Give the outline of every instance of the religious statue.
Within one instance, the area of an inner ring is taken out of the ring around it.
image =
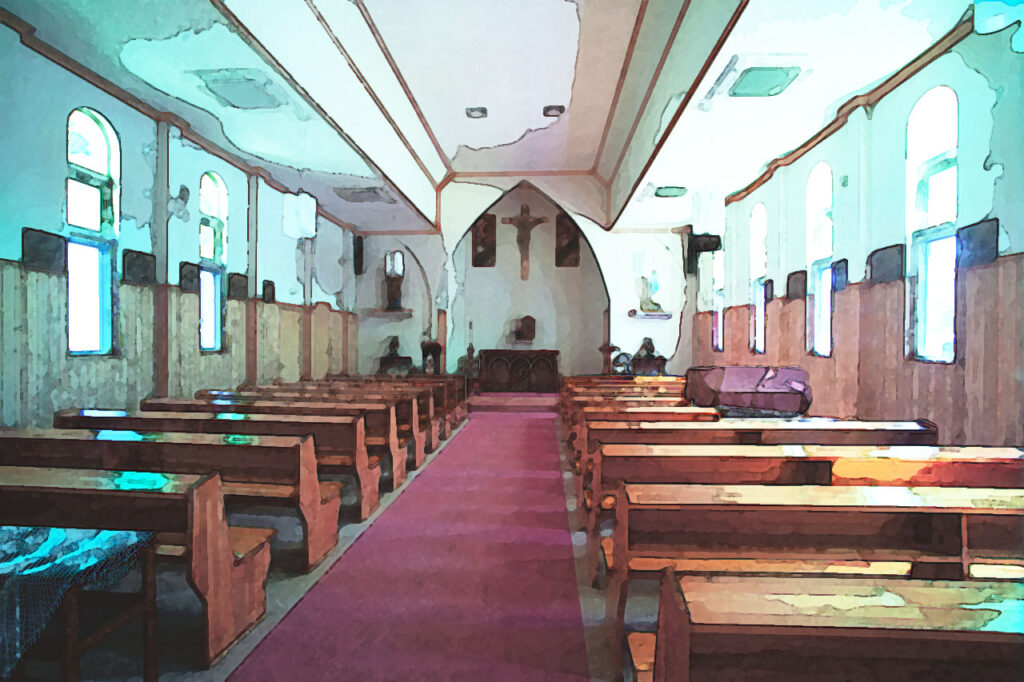
[[[399,340],[397,336],[391,336],[389,339],[387,353],[379,359],[379,367],[378,374],[409,374],[412,370],[412,358],[407,356],[399,356]]]
[[[521,280],[526,281],[529,276],[529,250],[531,230],[538,225],[548,221],[547,217],[535,217],[530,215],[530,207],[526,204],[521,204],[520,215],[502,219],[502,224],[511,224],[517,228],[517,244],[520,252],[521,266]]]
[[[404,255],[402,251],[388,251],[385,256],[385,274],[386,296],[387,303],[386,310],[391,311],[397,311],[402,310],[401,297],[401,288],[404,277]]]
[[[640,276],[637,283],[637,292],[640,299],[640,310],[643,312],[663,312],[663,307],[651,298],[658,289],[656,278],[656,274],[652,272],[653,279],[649,280],[646,276]]]
[[[650,375],[665,375],[667,359],[657,354],[653,341],[650,337],[645,337],[640,347],[632,357],[630,364],[632,374],[637,376]]]

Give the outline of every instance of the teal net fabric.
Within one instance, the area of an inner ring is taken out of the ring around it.
[[[65,593],[73,587],[93,586],[99,588],[110,587],[125,577],[141,552],[152,540],[154,533],[127,531],[111,531],[34,527],[0,526],[0,678],[8,678],[25,650],[39,638],[54,615]]]

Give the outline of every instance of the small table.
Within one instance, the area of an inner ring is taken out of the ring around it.
[[[0,526],[0,650],[0,676],[7,677],[15,670],[22,656],[41,636],[54,616],[59,613],[64,634],[61,654],[62,678],[77,679],[80,654],[92,644],[141,613],[144,617],[145,679],[156,680],[155,635],[155,576],[152,553],[147,550],[155,534],[149,532],[71,529],[42,527]],[[79,633],[80,588],[88,586],[104,588],[112,586],[126,576],[140,555],[144,553],[142,591],[119,615],[99,630],[82,637]]]

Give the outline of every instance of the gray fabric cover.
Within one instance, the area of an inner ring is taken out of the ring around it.
[[[718,407],[728,415],[737,416],[773,415],[792,416],[803,414],[809,409],[812,397],[807,373],[800,367],[735,366],[731,367],[694,367],[687,370],[686,378],[685,397],[697,406]]]

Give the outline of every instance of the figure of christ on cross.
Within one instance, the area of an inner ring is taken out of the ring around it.
[[[538,225],[549,220],[545,217],[534,217],[530,215],[530,207],[526,204],[522,204],[520,214],[516,216],[502,219],[502,224],[511,224],[517,228],[517,243],[521,258],[521,279],[525,281],[529,276],[529,250],[531,230]]]

